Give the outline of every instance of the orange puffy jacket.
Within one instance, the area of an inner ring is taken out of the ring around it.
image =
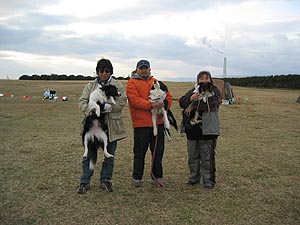
[[[148,97],[152,86],[155,81],[158,80],[151,76],[146,80],[142,79],[139,75],[133,75],[127,84],[126,92],[128,99],[129,105],[133,126],[134,128],[141,127],[153,127],[152,119],[151,110],[152,103],[150,102]],[[168,102],[168,108],[170,108],[172,103],[172,94],[168,91],[166,95],[166,98]],[[161,115],[158,119],[157,124],[163,124],[162,117]]]

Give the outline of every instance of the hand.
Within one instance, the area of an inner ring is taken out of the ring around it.
[[[162,102],[153,102],[152,104],[152,108],[158,109],[163,107],[164,105],[164,103]]]
[[[191,102],[198,99],[200,97],[199,93],[195,93],[190,97],[189,101],[190,99],[190,103]]]
[[[106,111],[110,111],[112,108],[111,104],[105,103],[104,106],[103,110]]]

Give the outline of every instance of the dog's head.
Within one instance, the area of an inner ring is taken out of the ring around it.
[[[114,97],[112,98],[120,97],[121,95],[121,94],[118,90],[116,86],[112,85],[103,85],[101,88],[102,92],[103,91],[107,97],[107,98]]]
[[[208,91],[211,92],[212,87],[213,85],[209,82],[203,82],[196,84],[195,88],[194,93],[204,93]]]
[[[161,87],[160,83],[157,81],[155,81],[150,91],[149,96],[150,101],[154,102],[155,101],[163,101],[165,99],[166,95],[166,91],[162,90]]]

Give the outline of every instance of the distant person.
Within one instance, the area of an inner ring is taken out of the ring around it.
[[[49,99],[50,97],[50,91],[48,87],[45,89],[44,95],[43,93],[43,99]]]
[[[128,82],[126,91],[134,130],[134,142],[133,151],[134,155],[133,170],[132,176],[134,185],[137,187],[141,187],[144,173],[145,158],[149,145],[152,157],[151,176],[158,187],[164,187],[163,176],[163,168],[162,161],[165,147],[164,144],[165,141],[163,120],[160,116],[157,121],[158,127],[158,135],[154,137],[151,109],[154,108],[162,108],[165,103],[169,109],[172,103],[172,94],[167,90],[165,102],[150,102],[148,97],[152,86],[157,79],[151,75],[151,70],[149,61],[145,60],[140,60],[136,66],[136,71],[133,72],[131,78]]]
[[[186,133],[188,156],[188,164],[190,171],[190,175],[187,184],[191,185],[199,184],[202,176],[203,187],[210,189],[214,188],[216,181],[215,175],[216,171],[215,158],[215,152],[217,143],[217,139],[220,134],[219,126],[218,109],[222,101],[220,93],[217,87],[213,85],[213,81],[210,72],[206,71],[201,71],[197,76],[197,82],[195,87],[190,90],[183,96],[179,100],[180,107],[183,107],[183,119],[181,125],[181,132]]]
[[[88,112],[87,109],[90,94],[96,89],[109,84],[116,86],[121,95],[121,96],[116,98],[116,103],[117,104],[113,105],[106,103],[100,106],[101,111],[102,109],[101,118],[103,122],[101,126],[108,136],[108,144],[107,149],[110,154],[115,155],[117,147],[117,141],[126,137],[126,133],[125,126],[122,120],[122,111],[127,102],[126,94],[125,93],[125,89],[119,81],[112,78],[113,71],[113,67],[109,59],[100,59],[97,63],[96,71],[97,77],[94,81],[89,82],[84,88],[81,96],[79,100],[79,107],[86,116]],[[100,187],[109,192],[113,191],[111,178],[112,179],[114,164],[115,157],[111,157],[109,158],[105,157],[103,161],[101,170],[100,175]],[[82,163],[82,167],[83,173],[80,179],[80,184],[77,190],[78,194],[84,194],[89,188],[91,178],[94,172],[89,169],[90,158],[83,158]],[[108,110],[112,111],[105,113],[103,112]]]

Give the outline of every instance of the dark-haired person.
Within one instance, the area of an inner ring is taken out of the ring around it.
[[[96,70],[97,78],[93,81],[89,82],[84,88],[81,96],[78,103],[80,109],[86,116],[88,112],[88,103],[90,94],[96,89],[109,84],[116,86],[121,95],[121,96],[116,98],[116,104],[112,105],[107,103],[100,105],[101,112],[102,111],[112,110],[107,113],[101,113],[101,118],[103,122],[101,125],[104,130],[108,136],[108,144],[107,149],[110,154],[115,155],[117,147],[117,141],[126,137],[126,133],[125,126],[122,120],[122,111],[127,102],[127,98],[126,96],[125,89],[121,83],[117,80],[112,77],[113,71],[113,67],[109,59],[100,59],[97,63]],[[112,177],[114,165],[114,157],[109,157],[111,158],[104,157],[100,174],[100,187],[109,192],[113,192],[112,185]],[[76,191],[80,194],[84,194],[89,188],[90,180],[94,172],[89,169],[89,158],[83,158],[82,163],[82,168],[83,172],[80,180],[80,184]]]
[[[218,137],[220,134],[218,112],[218,108],[222,101],[220,94],[220,92],[217,87],[213,85],[213,81],[210,72],[206,71],[201,71],[197,76],[197,83],[195,87],[191,89],[183,96],[179,100],[180,107],[183,108],[183,120],[181,124],[181,132],[186,134],[187,139],[188,161],[188,165],[190,170],[190,174],[187,185],[194,185],[200,182],[202,176],[203,187],[210,189],[214,188],[216,182],[215,175],[216,171],[215,160],[215,151]],[[206,93],[202,99],[204,92]]]
[[[158,127],[158,132],[157,136],[154,136],[153,131],[153,126],[151,110],[153,108],[160,108],[164,106],[164,102],[150,102],[149,97],[150,90],[153,84],[153,83],[158,80],[151,75],[151,70],[149,61],[145,60],[140,60],[136,66],[136,70],[132,72],[131,78],[128,82],[126,90],[134,132],[134,145],[133,150],[134,154],[133,171],[132,177],[135,187],[141,187],[144,173],[145,156],[149,146],[152,157],[152,161],[151,176],[158,187],[164,187],[163,176],[163,167],[162,162],[164,151],[164,127],[162,117],[160,116],[157,121]],[[165,103],[169,109],[172,103],[172,96],[165,85],[166,93],[166,99]]]

